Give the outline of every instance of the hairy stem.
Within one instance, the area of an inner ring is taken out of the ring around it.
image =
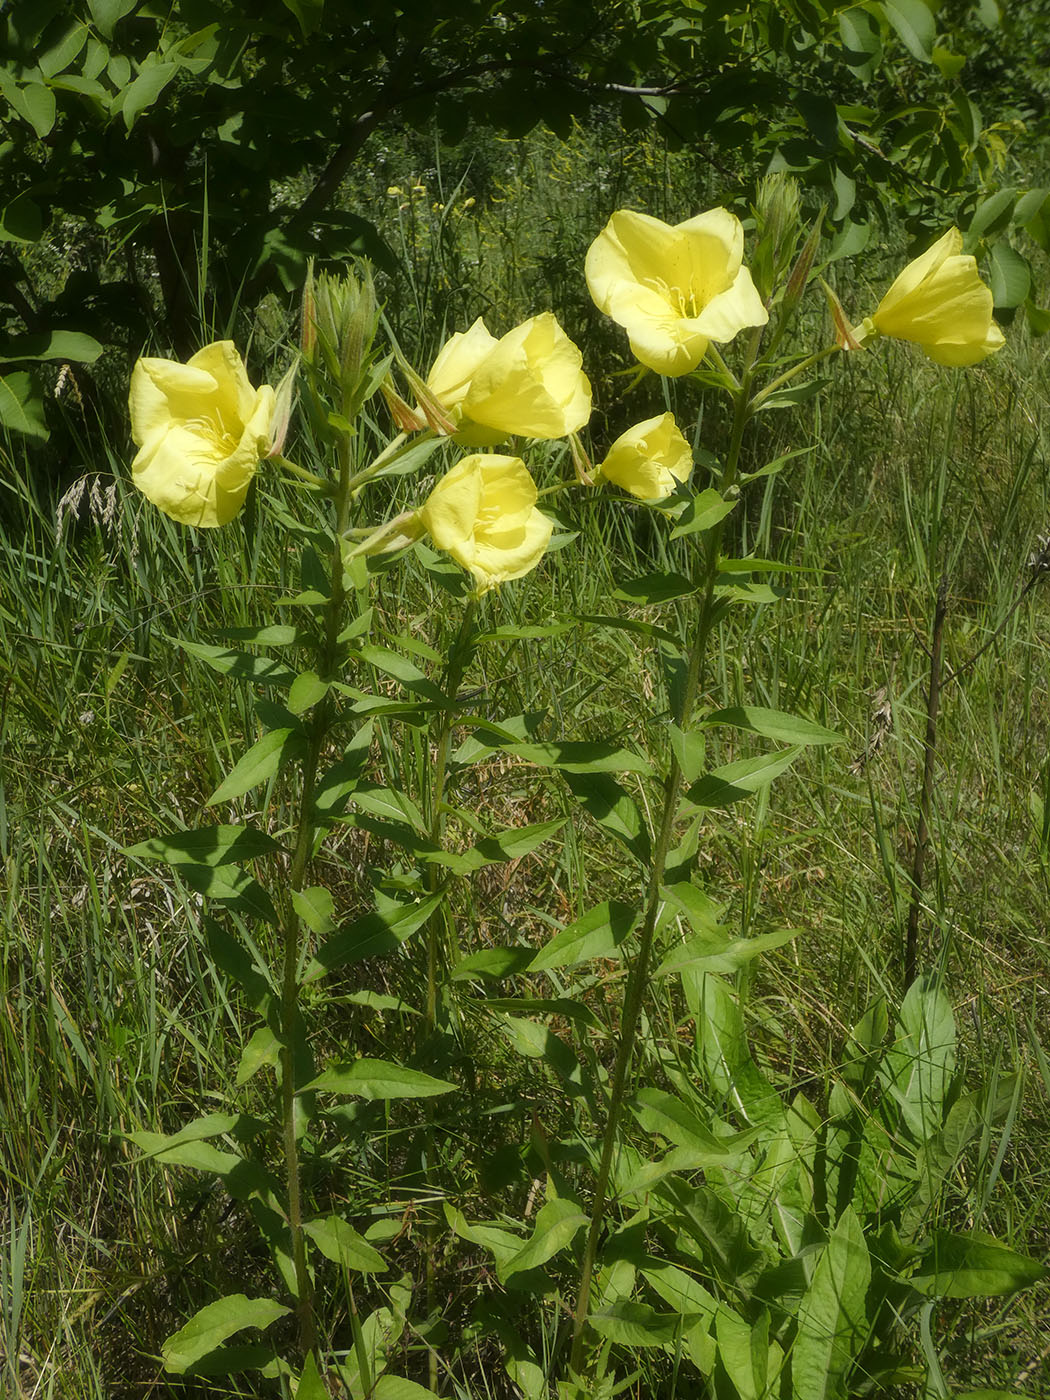
[[[583,1367],[585,1332],[598,1247],[605,1218],[609,1185],[623,1104],[627,1094],[635,1036],[647,986],[653,941],[662,901],[661,890],[679,808],[682,773],[678,758],[673,754],[664,787],[662,808],[648,882],[644,913],[637,949],[629,969],[619,1035],[619,1044],[613,1069],[590,1223],[584,1250],[574,1318],[570,1366],[578,1375]],[[688,655],[687,675],[674,721],[682,729],[688,728],[702,686],[707,647],[718,613],[715,591],[723,529],[722,521],[704,533],[704,551],[700,571],[701,612]],[[723,493],[735,485],[744,431],[752,413],[750,357],[738,391],[734,393],[734,417],[730,448],[721,482]]]

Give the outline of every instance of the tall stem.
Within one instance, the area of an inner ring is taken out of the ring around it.
[[[647,889],[644,913],[636,954],[629,970],[619,1035],[619,1045],[613,1069],[591,1218],[585,1245],[574,1320],[570,1367],[579,1375],[583,1365],[585,1331],[599,1240],[602,1230],[622,1108],[626,1094],[637,1026],[646,990],[654,935],[661,905],[661,890],[678,811],[682,772],[677,756],[673,754],[664,787],[663,803]],[[680,729],[688,727],[701,688],[707,648],[717,614],[716,586],[723,525],[721,521],[705,533],[703,562],[700,574],[701,614],[688,655],[687,673],[675,719]],[[729,452],[721,483],[723,493],[736,483],[743,435],[752,411],[750,393],[755,339],[738,392],[734,393],[734,418]]]
[[[436,845],[441,845],[445,829],[444,798],[447,779],[449,749],[455,714],[455,702],[469,656],[476,599],[471,598],[465,608],[458,633],[449,651],[441,688],[449,704],[442,712],[433,767],[430,775],[426,813],[429,839]],[[429,1037],[436,1028],[438,994],[444,971],[442,940],[443,925],[447,925],[448,911],[443,901],[431,915],[427,924],[427,991],[423,1034]],[[428,1316],[436,1311],[436,1255],[438,1232],[436,1220],[431,1215],[426,1222],[425,1278]],[[437,1351],[431,1345],[428,1349],[428,1386],[437,1395],[440,1379]],[[441,877],[437,866],[432,862],[428,869],[428,891],[433,894],[439,890]],[[427,1100],[427,1139],[428,1147],[433,1138],[433,1101]]]
[[[316,1325],[312,1286],[307,1265],[296,1116],[295,1047],[298,1036],[299,1008],[298,969],[302,926],[290,894],[303,890],[316,833],[313,817],[313,802],[321,751],[331,720],[331,706],[327,695],[316,705],[309,723],[296,822],[296,833],[285,901],[282,905],[283,966],[281,1000],[282,1127],[285,1155],[288,1218],[295,1276],[300,1347],[305,1357],[316,1346]],[[340,440],[338,456],[339,468],[330,591],[324,622],[324,633],[318,661],[321,679],[332,679],[336,668],[341,617],[344,603],[343,564],[340,540],[349,520],[352,441],[348,436]]]

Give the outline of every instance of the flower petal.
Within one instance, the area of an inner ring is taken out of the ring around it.
[[[420,513],[422,521],[438,548],[450,553],[465,567],[469,567],[474,554],[473,533],[481,503],[482,481],[479,455],[472,455],[465,458],[449,471],[435,486]]]
[[[183,426],[176,426],[142,446],[132,465],[134,484],[162,511],[181,523],[203,528],[222,526],[230,521],[240,509],[259,461],[255,442],[243,442],[232,455],[223,456],[218,453],[213,442]]]
[[[465,333],[456,333],[445,343],[434,362],[427,379],[427,384],[445,408],[452,409],[461,403],[479,366],[498,343],[497,339],[488,332],[483,319],[479,317]]]
[[[711,339],[721,343],[731,341],[742,329],[765,325],[768,321],[768,313],[747,269],[741,265],[731,286],[708,303],[696,318],[695,326]]]
[[[929,275],[935,272],[948,257],[959,254],[962,248],[962,236],[957,228],[951,228],[923,254],[909,263],[896,279],[880,302],[879,312],[891,314],[901,301],[912,294]]]

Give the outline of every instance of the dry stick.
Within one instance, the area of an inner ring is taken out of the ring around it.
[[[916,974],[918,929],[926,852],[929,844],[929,820],[934,778],[937,726],[941,687],[943,627],[947,609],[947,575],[942,575],[938,589],[934,616],[927,704],[927,723],[924,744],[924,764],[912,875],[912,887],[904,955],[904,981],[906,986],[912,982]]]

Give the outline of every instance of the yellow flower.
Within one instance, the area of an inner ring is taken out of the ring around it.
[[[204,347],[185,364],[158,358],[141,358],[133,369],[129,398],[132,438],[140,449],[131,466],[135,485],[165,513],[184,524],[205,527],[221,526],[233,518],[241,507],[258,462],[268,452],[275,413],[275,392],[268,384],[253,390],[240,357],[232,341],[219,341]]]
[[[478,594],[528,573],[538,564],[550,540],[554,524],[535,507],[538,489],[520,458],[493,454],[473,454],[460,461],[434,488],[418,516],[438,547],[447,552],[475,577]]]
[[[543,313],[524,322],[499,340],[491,335],[480,317],[467,332],[454,334],[438,354],[426,383],[457,426],[456,440],[472,446],[493,446],[512,434],[547,440],[581,430],[591,414],[591,387],[582,370],[582,355],[551,313]]]
[[[677,426],[672,413],[667,412],[631,427],[614,442],[598,471],[602,476],[642,500],[653,501],[662,499],[674,492],[677,483],[688,481],[693,465],[692,454],[689,444]]]
[[[1003,334],[992,318],[994,297],[980,278],[974,257],[961,254],[962,234],[952,227],[924,254],[911,262],[895,280],[871,318],[877,333],[916,343],[937,363],[953,366],[969,366],[996,352],[1005,344]]]
[[[678,376],[695,369],[711,341],[729,342],[742,328],[765,325],[769,317],[747,269],[742,265],[743,229],[739,220],[723,208],[715,208],[673,227],[645,214],[623,209],[614,214],[587,253],[585,272],[590,293],[598,308],[627,330],[632,350],[640,363],[665,375]]]

